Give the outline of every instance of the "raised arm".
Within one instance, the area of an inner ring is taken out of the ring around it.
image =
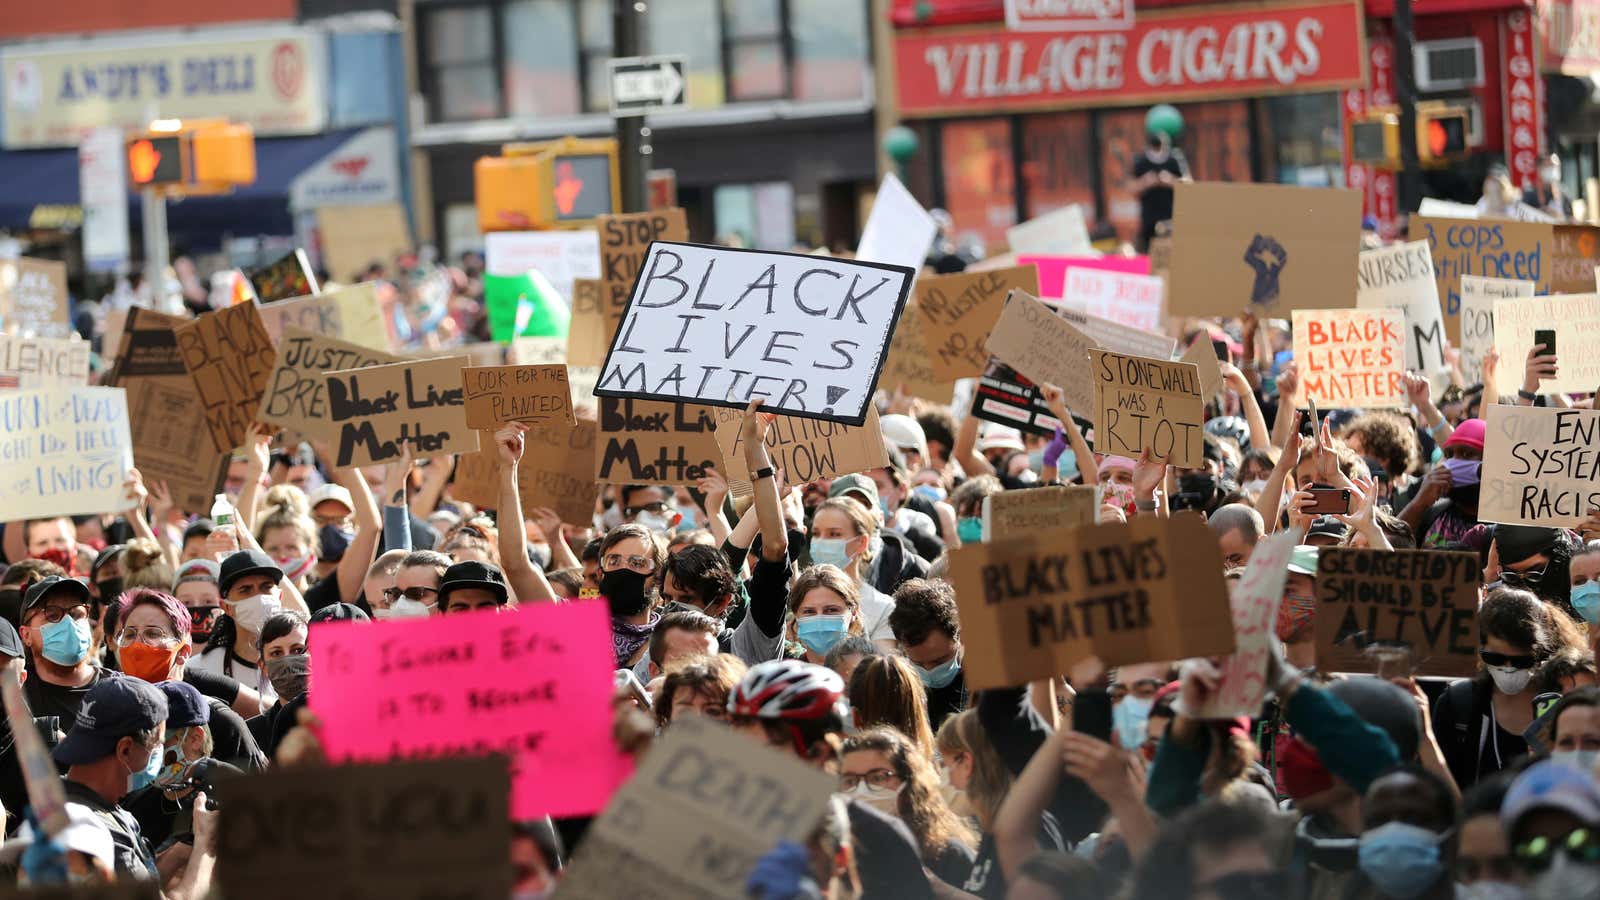
[[[378,507],[363,476],[357,467],[332,470],[332,479],[350,492],[354,508],[355,533],[336,570],[338,592],[341,600],[359,595],[366,576],[376,556],[376,550],[382,528]],[[394,495],[395,489],[387,479],[383,489],[386,497]],[[408,444],[401,466],[408,469],[411,461]],[[403,481],[398,490],[403,500]],[[323,447],[317,446],[318,453],[323,453]]]
[[[747,406],[741,428],[746,463],[751,475],[754,492],[754,503],[762,539],[761,558],[771,562],[787,560],[788,539],[780,506],[777,481],[774,472],[761,477],[762,470],[770,470],[771,466],[764,440],[767,430],[775,415],[759,412],[763,398],[756,398]]]
[[[706,515],[709,529],[719,545],[728,539],[731,529],[723,509],[729,490],[727,481],[714,467],[706,466],[704,475],[697,486],[703,497],[703,509]]]
[[[422,468],[421,484],[410,500],[410,508],[413,514],[420,519],[426,519],[437,507],[447,482],[453,470],[456,458],[454,455],[434,458],[428,466]]]
[[[580,567],[581,563],[572,550],[565,537],[565,526],[557,512],[549,508],[535,508],[529,511],[531,519],[542,533],[551,549],[551,570]]]
[[[1251,384],[1242,371],[1230,363],[1220,363],[1225,383],[1238,395],[1249,427],[1250,445],[1251,449],[1264,450],[1270,445],[1270,435],[1263,415]]]
[[[256,526],[256,517],[258,502],[261,492],[261,482],[270,461],[270,442],[273,435],[257,424],[246,443],[247,467],[244,483],[235,504],[238,521],[248,531],[253,531]]]
[[[995,474],[994,468],[976,449],[979,420],[969,409],[958,428],[951,454],[951,458],[956,462],[967,476],[973,478],[987,474]]]
[[[1083,484],[1091,486],[1098,484],[1098,464],[1092,451],[1065,404],[1062,390],[1055,385],[1040,384],[1042,398],[1052,413],[1061,424],[1060,429],[1074,453]]]
[[[504,425],[494,434],[499,461],[498,542],[506,577],[519,602],[550,602],[558,599],[546,578],[528,558],[523,530],[523,517],[518,486],[518,469],[525,447],[526,423],[512,422]]]
[[[1290,362],[1277,379],[1278,401],[1275,418],[1272,429],[1272,445],[1286,449],[1290,433],[1298,430],[1299,425],[1297,405],[1298,373],[1296,363]]]
[[[1297,427],[1288,433],[1281,454],[1257,500],[1257,509],[1272,532],[1278,530],[1280,509],[1283,490],[1298,462],[1302,441],[1302,437]],[[1298,411],[1290,410],[1287,418],[1297,423],[1300,415]],[[1279,417],[1283,418],[1284,412],[1280,406]]]

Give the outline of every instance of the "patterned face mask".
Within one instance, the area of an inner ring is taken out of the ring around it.
[[[1275,630],[1276,636],[1285,643],[1298,643],[1309,639],[1314,622],[1315,602],[1314,598],[1298,598],[1285,595],[1280,606]]]

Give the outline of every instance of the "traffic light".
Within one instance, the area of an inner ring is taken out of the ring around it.
[[[1419,158],[1424,165],[1444,163],[1469,153],[1467,111],[1458,107],[1445,107],[1434,109],[1418,108],[1418,133],[1417,137]]]
[[[250,127],[216,120],[160,123],[163,128],[131,136],[126,143],[126,156],[131,185],[137,189],[155,189],[166,193],[192,195],[224,193],[239,185],[253,183],[256,177],[253,131]]]
[[[1399,156],[1399,140],[1398,117],[1393,114],[1378,113],[1361,120],[1352,122],[1350,127],[1351,157],[1357,163],[1379,167],[1397,164]]]
[[[474,166],[476,203],[481,231],[528,230],[590,227],[596,217],[621,210],[616,143],[613,139],[584,140],[570,137],[555,141],[505,145],[502,156],[480,158]]]
[[[1468,114],[1465,109],[1435,101],[1417,104],[1415,141],[1421,166],[1442,167],[1470,152]],[[1399,117],[1395,108],[1370,110],[1365,116],[1349,123],[1350,157],[1352,161],[1379,169],[1395,171],[1401,169]]]

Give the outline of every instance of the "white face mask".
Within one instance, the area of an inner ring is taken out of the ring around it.
[[[398,619],[426,617],[432,612],[431,608],[422,602],[405,597],[401,597],[392,602],[388,610],[388,618]]]
[[[667,532],[672,526],[671,518],[666,515],[647,512],[641,512],[635,516],[634,523],[656,532]]]
[[[1240,487],[1246,491],[1258,495],[1264,491],[1268,483],[1266,479],[1256,479],[1244,483]]]
[[[842,794],[846,798],[855,799],[888,815],[899,817],[898,799],[905,786],[903,783],[899,789],[892,789],[875,787],[862,780],[852,789]]]
[[[265,622],[270,616],[281,610],[281,604],[277,597],[267,594],[259,594],[236,602],[230,613],[239,628],[252,633],[258,633]]]
[[[1488,666],[1487,669],[1497,689],[1502,693],[1508,695],[1516,695],[1522,693],[1527,687],[1531,680],[1533,669],[1518,669],[1508,666]]]

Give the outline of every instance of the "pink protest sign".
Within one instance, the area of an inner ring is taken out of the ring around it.
[[[1040,294],[1042,298],[1059,299],[1063,297],[1067,270],[1077,268],[1104,271],[1123,274],[1149,275],[1151,270],[1149,256],[1126,257],[1122,256],[1086,257],[1039,255],[1019,255],[1016,262],[1019,266],[1033,264],[1038,267]]]
[[[612,740],[612,648],[609,609],[603,600],[554,605],[543,604],[514,611],[464,613],[376,623],[331,623],[312,626],[315,655],[309,703],[322,722],[320,736],[330,760],[365,761],[499,753],[510,757],[512,784],[511,813],[514,819],[587,815],[599,812],[632,769]]]
[[[1259,542],[1252,551],[1248,567],[1239,580],[1231,584],[1230,605],[1235,634],[1236,651],[1220,661],[1221,681],[1212,699],[1190,715],[1201,720],[1259,715],[1264,698],[1266,672],[1275,623],[1287,574],[1287,566],[1298,537],[1297,531],[1292,530],[1278,533]]]

